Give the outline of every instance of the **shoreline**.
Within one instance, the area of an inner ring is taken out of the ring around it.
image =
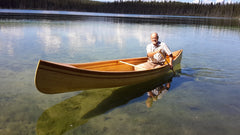
[[[236,19],[240,21],[240,18],[236,17],[218,17],[200,16],[195,16],[177,15],[159,15],[141,14],[131,14],[115,13],[111,13],[93,12],[88,12],[74,11],[70,11],[52,10],[46,10],[20,9],[0,9],[0,15],[3,14],[24,14],[29,15],[33,14],[48,15],[63,15],[76,16],[80,16],[99,17],[107,17],[126,18],[135,18],[152,19],[171,18],[178,18],[197,19]]]

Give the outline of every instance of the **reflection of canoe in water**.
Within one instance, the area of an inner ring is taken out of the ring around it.
[[[84,91],[79,94],[75,96],[65,100],[45,110],[39,118],[36,127],[36,131],[38,135],[45,135],[47,134],[52,135],[67,134],[76,128],[86,123],[93,118],[117,107],[128,103],[130,101],[141,96],[148,91],[154,89],[159,86],[167,82],[171,81],[172,77],[170,76],[161,77],[156,79],[152,81],[145,82],[140,84],[117,88],[97,89],[86,91]]]
[[[135,71],[135,66],[143,63],[147,61],[146,56],[141,58],[135,58],[116,60],[86,63],[76,64],[67,64],[57,63],[40,60],[36,71],[35,84],[39,91],[46,93],[58,93],[74,91],[86,89],[115,87],[128,85],[135,84],[146,81],[151,80],[160,76],[166,73],[170,70],[169,66],[165,65],[161,67],[147,70]],[[175,66],[180,63],[182,54],[182,50],[179,50],[172,53],[174,58],[173,65]]]

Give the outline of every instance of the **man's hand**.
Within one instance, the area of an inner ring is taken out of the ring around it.
[[[156,48],[155,51],[156,53],[160,53],[161,49],[160,47]]]
[[[173,70],[173,65],[170,63],[169,62],[170,69]]]
[[[169,60],[169,65],[171,70],[173,70],[173,59],[170,55]]]
[[[155,52],[150,52],[146,55],[149,57],[153,57],[155,54],[160,53],[161,53],[160,50],[161,52],[161,48],[157,48],[153,51]]]

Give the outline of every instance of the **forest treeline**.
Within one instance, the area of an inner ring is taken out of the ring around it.
[[[123,2],[122,0],[113,2],[100,2],[85,0],[0,0],[0,8],[5,9],[30,9],[53,10],[61,10],[74,11],[93,12],[114,13],[137,14],[165,15],[175,15],[198,16],[204,16],[227,17],[240,17],[240,3],[230,3],[222,4],[224,3],[212,4],[214,3],[208,4],[196,4],[192,3],[172,2],[171,1],[167,2],[142,2],[141,0],[133,1],[127,1]]]

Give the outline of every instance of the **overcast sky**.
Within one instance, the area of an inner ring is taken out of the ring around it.
[[[234,2],[232,3],[239,2],[240,4],[240,0],[200,0],[204,3],[209,3],[214,2],[212,3],[221,2],[225,1],[225,3],[228,2]],[[198,0],[170,0],[173,1],[187,2],[192,3],[197,3],[200,1]],[[111,2],[115,1],[117,0],[94,0],[96,1]],[[155,1],[153,0],[141,0],[144,1]],[[163,0],[155,0],[158,1],[165,1]],[[122,0],[124,1],[126,0]],[[132,0],[128,0],[130,1]]]

